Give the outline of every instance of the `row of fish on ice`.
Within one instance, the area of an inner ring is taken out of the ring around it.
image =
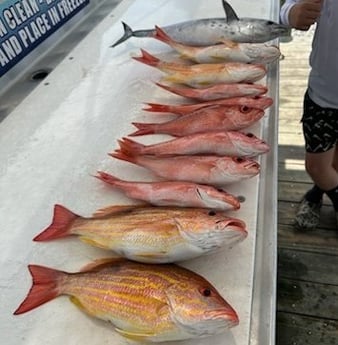
[[[247,236],[246,225],[242,220],[227,216],[224,212],[241,208],[237,197],[218,188],[259,174],[260,165],[252,158],[269,151],[269,145],[252,134],[240,132],[262,118],[265,109],[272,104],[272,99],[266,96],[267,87],[255,83],[266,75],[266,64],[279,58],[278,47],[261,43],[279,36],[285,28],[275,23],[258,19],[239,19],[229,4],[222,0],[227,17],[187,22],[166,28],[134,32],[124,23],[125,35],[115,45],[130,37],[154,37],[168,44],[184,57],[192,60],[195,64],[165,62],[142,50],[142,56],[135,59],[159,69],[167,74],[166,81],[174,84],[157,83],[163,89],[200,103],[175,105],[149,103],[146,110],[154,112],[160,117],[162,112],[176,114],[176,119],[163,123],[133,123],[137,130],[129,136],[163,133],[176,137],[171,140],[151,145],[145,145],[125,137],[119,140],[119,148],[111,153],[112,157],[139,165],[150,170],[165,181],[149,182],[124,181],[105,172],[98,172],[99,179],[123,191],[131,198],[146,201],[146,205],[118,205],[99,210],[90,218],[84,218],[60,205],[55,205],[53,223],[33,240],[44,241],[75,235],[88,244],[112,250],[123,258],[102,260],[91,264],[78,273],[68,273],[37,265],[28,265],[33,281],[30,292],[14,314],[22,314],[60,295],[71,295],[71,301],[91,316],[111,322],[117,333],[134,340],[158,342],[187,339],[218,334],[238,324],[239,320],[236,312],[206,279],[195,273],[172,263],[193,258],[237,243]],[[205,28],[198,38],[205,40],[198,43],[175,38],[192,37],[201,25]],[[223,26],[222,36],[216,32]],[[224,36],[224,30],[228,30],[228,40]],[[183,43],[199,45],[193,47]],[[210,25],[216,22],[222,25]],[[204,26],[209,25],[209,31]]]

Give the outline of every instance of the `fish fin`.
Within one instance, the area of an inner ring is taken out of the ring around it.
[[[124,152],[121,150],[110,153],[109,152],[109,156],[110,156],[117,159],[129,162],[135,164],[137,164],[137,158],[133,155],[132,155],[128,152]]]
[[[86,313],[88,315],[96,317],[97,315],[94,313],[88,310],[77,297],[73,296],[72,295],[69,299],[74,305],[82,311]]]
[[[80,272],[94,272],[99,271],[104,268],[113,266],[123,262],[126,262],[127,260],[121,257],[117,256],[116,257],[112,257],[99,259],[95,260],[81,268]]]
[[[54,212],[52,224],[43,231],[32,240],[37,241],[46,241],[68,236],[72,224],[75,219],[80,217],[74,213],[61,205],[54,205]]]
[[[170,45],[170,44],[172,41],[172,40],[165,32],[165,31],[158,26],[155,25],[155,33],[154,38],[158,39],[159,40]]]
[[[138,258],[139,257],[146,258],[155,258],[160,257],[158,258],[166,256],[169,253],[166,251],[160,251],[162,252],[158,252],[154,253],[155,252],[149,253],[146,252],[142,253],[137,253]]]
[[[183,84],[182,76],[181,78],[179,74],[170,74],[172,75],[167,75],[162,78],[161,80],[168,82],[177,83],[181,84],[182,82]]]
[[[121,151],[129,154],[142,153],[143,150],[146,146],[142,144],[125,137],[121,139],[123,140],[118,140],[118,141]]]
[[[124,32],[123,36],[112,45],[109,47],[115,47],[126,40],[133,36],[134,32],[133,31],[130,27],[130,26],[123,22],[122,23],[124,31]]]
[[[129,339],[139,341],[145,340],[150,337],[155,336],[155,333],[145,333],[129,331],[123,330],[119,328],[115,327],[115,331],[121,335]]]
[[[99,209],[93,214],[93,217],[104,217],[110,215],[122,213],[125,213],[134,210],[137,205],[112,205],[114,206],[110,206]]]
[[[141,50],[142,56],[140,57],[131,57],[135,60],[143,63],[148,65],[156,67],[159,64],[160,60],[146,51],[142,49]]]
[[[148,106],[147,108],[143,108],[143,110],[150,112],[161,112],[170,113],[171,111],[171,107],[170,105],[166,105],[154,103],[144,103]]]
[[[224,39],[224,40],[219,41],[227,47],[232,48],[238,47],[239,45],[238,43],[231,40]]]
[[[114,176],[102,171],[98,171],[96,176],[95,174],[94,177],[104,182],[113,186],[118,186],[119,184],[122,180]]]
[[[92,246],[98,247],[104,249],[110,249],[107,246],[91,238],[83,236],[80,236],[79,239],[83,242]]]
[[[151,123],[144,123],[132,122],[132,123],[138,130],[128,135],[131,136],[136,136],[153,134],[155,133],[154,128],[157,124]]]
[[[225,0],[222,0],[223,8],[225,12],[226,17],[226,21],[228,22],[235,21],[239,21],[239,19],[236,13],[229,3]]]
[[[29,265],[28,267],[33,280],[31,288],[27,296],[14,313],[14,315],[18,315],[29,311],[51,300],[60,295],[60,292],[58,288],[58,281],[61,276],[66,274],[64,272],[60,271],[50,268],[42,266],[34,265]]]

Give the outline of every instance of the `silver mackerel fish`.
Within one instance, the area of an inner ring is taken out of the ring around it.
[[[171,25],[161,27],[165,33],[177,42],[189,45],[200,46],[206,46],[219,43],[225,40],[229,40],[242,43],[263,43],[274,39],[286,35],[288,31],[288,27],[269,20],[253,18],[239,18],[235,11],[226,0],[222,0],[223,7],[225,12],[225,17],[221,18],[210,18],[200,19],[182,22]],[[131,37],[154,37],[156,33],[155,29],[138,30],[133,31],[126,23],[122,22],[124,29],[124,35],[110,47],[115,47]]]

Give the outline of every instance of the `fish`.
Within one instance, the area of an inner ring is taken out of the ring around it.
[[[132,155],[121,150],[109,154],[111,157],[126,161],[148,169],[156,175],[167,180],[181,181],[185,181],[216,186],[222,186],[241,181],[245,179],[251,178],[259,174],[260,170],[260,166],[258,162],[252,159],[247,158],[222,156],[197,156],[185,155],[170,157],[160,157],[148,155]]]
[[[221,131],[231,131],[244,129],[250,126],[259,120],[264,116],[264,111],[260,109],[256,109],[243,106],[210,106],[162,123],[147,123],[131,122],[138,130],[128,135],[131,136],[136,136],[152,134],[165,134],[180,137],[192,134],[201,133]]]
[[[123,152],[129,152],[132,154],[152,155],[159,156],[182,155],[200,155],[205,154],[222,156],[245,157],[252,157],[269,152],[270,148],[267,143],[251,133],[244,133],[237,131],[218,131],[211,132],[192,134],[162,142],[149,145],[144,145],[125,137],[118,141],[120,148]]]
[[[114,187],[123,191],[128,197],[144,201],[157,206],[173,206],[186,207],[207,208],[216,209],[224,211],[236,210],[240,209],[240,203],[238,198],[231,194],[221,189],[217,189],[211,186],[181,181],[180,182],[174,181],[145,182],[133,181],[126,181],[118,178],[105,172],[99,171],[96,177],[102,181]]]
[[[228,40],[224,40],[222,43],[208,46],[206,47],[186,45],[178,42],[174,40],[169,36],[159,27],[155,25],[155,33],[154,38],[167,44],[177,52],[179,53],[182,58],[191,60],[196,63],[210,63],[231,62],[254,63],[258,63],[267,64],[277,60],[280,57],[281,53],[279,49],[276,45],[271,45],[264,43],[239,43]]]
[[[53,220],[49,226],[33,239],[38,242],[48,241],[73,235],[78,236],[80,240],[90,245],[109,250],[122,257],[143,263],[167,263],[186,260],[214,252],[223,247],[230,247],[244,239],[247,235],[245,223],[237,218],[227,217],[224,212],[200,208],[164,207],[158,207],[150,205],[115,205],[100,209],[94,213],[92,217],[82,217],[69,210],[61,205],[55,205]]]
[[[260,84],[245,83],[227,84],[218,84],[211,86],[203,88],[194,88],[183,86],[170,85],[166,85],[159,83],[155,83],[160,87],[170,92],[183,97],[191,99],[195,99],[201,101],[206,101],[247,96],[251,97],[260,96],[266,94],[269,89],[265,86]]]
[[[206,107],[219,105],[224,106],[236,106],[236,105],[249,107],[250,108],[262,109],[263,110],[269,108],[273,103],[273,99],[270,97],[265,97],[258,96],[254,97],[240,97],[223,99],[203,102],[192,104],[177,104],[173,105],[153,103],[145,103],[148,107],[142,109],[150,112],[159,112],[172,113],[178,115],[184,115],[198,110]]]
[[[212,85],[225,83],[256,82],[263,78],[267,72],[265,65],[261,64],[248,64],[236,62],[208,64],[200,64],[188,65],[172,62],[166,62],[150,54],[142,48],[141,50],[142,56],[133,56],[132,58],[135,60],[156,68],[167,74],[163,79],[164,81],[182,84],[197,88]]]
[[[157,265],[143,264],[121,259],[107,259],[95,261],[78,272],[71,273],[39,265],[29,265],[28,268],[32,278],[32,285],[25,299],[15,311],[13,315],[20,315],[40,306],[62,295],[70,295],[70,301],[78,307],[81,311],[94,318],[109,322],[114,330],[123,337],[134,340],[148,342],[158,342],[180,340],[210,336],[222,333],[239,324],[238,315],[231,305],[224,299],[213,285],[199,274],[175,264]]]
[[[263,43],[280,37],[287,36],[289,28],[287,26],[268,20],[257,18],[239,18],[232,6],[227,1],[222,0],[222,4],[225,12],[225,17],[209,18],[205,18],[186,21],[162,27],[166,34],[179,43],[200,46],[207,46],[219,43],[225,40],[229,40],[242,43]],[[110,46],[115,47],[125,41],[132,37],[149,37],[153,38],[155,34],[155,29],[150,29],[133,31],[126,23],[122,22],[124,30],[123,36]]]

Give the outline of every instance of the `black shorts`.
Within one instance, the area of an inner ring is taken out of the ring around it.
[[[335,146],[338,140],[338,109],[326,108],[321,107],[311,100],[307,91],[304,97],[303,115],[301,120],[303,127],[303,133],[305,141],[305,148],[308,153],[320,153],[328,151]]]

